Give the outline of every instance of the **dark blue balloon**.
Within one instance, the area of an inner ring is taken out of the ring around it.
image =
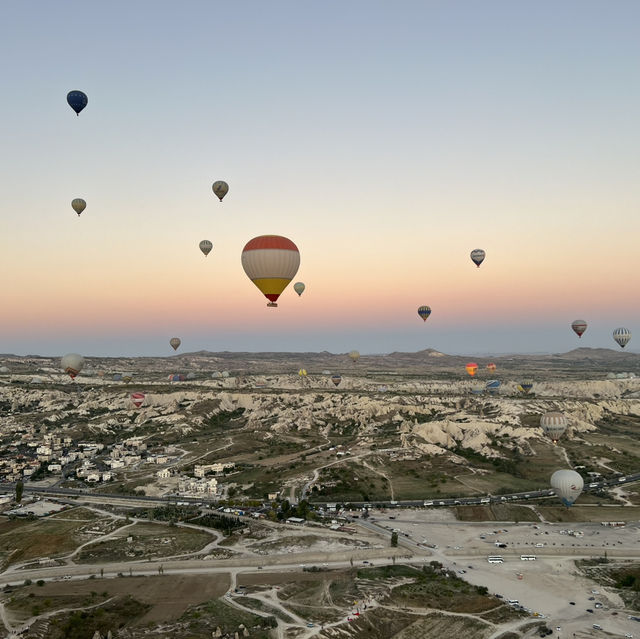
[[[87,106],[88,102],[88,98],[86,94],[81,91],[73,90],[68,93],[67,97],[67,101],[70,107],[75,111],[77,115]]]

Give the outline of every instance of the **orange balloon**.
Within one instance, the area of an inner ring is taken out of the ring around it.
[[[471,377],[475,376],[478,369],[478,364],[473,362],[469,362],[465,367],[467,372]]]

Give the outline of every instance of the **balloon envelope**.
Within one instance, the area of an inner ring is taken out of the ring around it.
[[[469,362],[465,367],[466,370],[469,375],[473,377],[476,373],[478,369],[478,364],[473,362]]]
[[[574,320],[571,325],[572,330],[580,337],[583,335],[587,328],[587,323],[583,320]]]
[[[481,264],[484,260],[486,256],[485,250],[479,249],[473,249],[470,254],[471,259],[476,265],[479,268]]]
[[[545,435],[551,438],[554,443],[563,435],[567,428],[568,422],[565,416],[559,412],[549,412],[541,416],[540,421],[540,425]]]
[[[224,181],[219,180],[213,183],[212,188],[214,194],[218,197],[221,202],[225,196],[228,192],[229,188],[228,184]]]
[[[584,485],[583,478],[576,471],[570,470],[557,470],[551,477],[550,483],[556,494],[561,500],[564,505],[568,507],[572,505],[582,492]]]
[[[349,354],[350,359],[354,362],[354,363],[358,361],[360,357],[360,353],[356,350],[352,350]]]
[[[180,338],[174,337],[169,340],[170,344],[174,350],[177,350],[180,345],[181,345],[181,341]]]
[[[301,369],[298,371],[298,375],[302,377],[304,376],[305,377],[307,376],[307,372],[306,369]]]
[[[241,260],[244,271],[254,284],[269,301],[268,306],[277,306],[276,301],[296,274],[300,263],[300,255],[297,247],[292,241],[285,237],[274,235],[263,235],[252,239],[245,246],[241,255]]]
[[[210,253],[213,247],[213,245],[211,241],[207,240],[203,240],[199,242],[199,247],[203,254],[206,256]]]
[[[519,386],[519,390],[520,388],[524,393],[528,393],[532,388],[534,383],[527,381],[526,382],[522,382]]]
[[[71,204],[73,209],[77,214],[79,216],[85,210],[86,206],[86,202],[84,199],[80,198],[75,198],[77,199],[73,199]]]
[[[300,296],[301,296],[305,289],[306,288],[304,283],[300,282],[296,282],[293,287],[295,292]]]
[[[88,97],[84,92],[76,90],[71,90],[67,95],[67,101],[70,107],[75,111],[77,115],[87,106],[88,102]]]
[[[130,397],[132,402],[136,408],[137,408],[141,407],[144,402],[145,398],[145,394],[141,392],[136,392],[138,393],[132,393]]]
[[[335,374],[331,376],[331,381],[335,384],[333,385],[338,386],[340,383],[342,378],[341,375],[337,374]]]
[[[495,363],[489,363],[486,368],[490,371],[492,372],[496,370],[496,368],[497,368]]]
[[[428,305],[423,305],[418,308],[418,314],[426,323],[426,321],[429,317],[431,313],[431,309]]]
[[[76,353],[69,353],[62,357],[61,362],[61,367],[64,372],[68,374],[73,380],[79,373],[84,365],[84,358],[80,355]]]
[[[613,330],[613,338],[623,349],[631,338],[631,332],[625,328],[621,327]]]

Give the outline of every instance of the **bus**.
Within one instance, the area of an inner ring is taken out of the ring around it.
[[[520,559],[523,561],[534,561],[537,559],[536,555],[521,555]]]
[[[487,561],[488,559],[488,563],[503,563],[504,561],[503,557],[501,556],[488,556]]]

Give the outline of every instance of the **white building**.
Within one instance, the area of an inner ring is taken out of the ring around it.
[[[229,462],[231,463],[217,463],[206,465],[196,465],[194,468],[194,475],[197,477],[203,477],[209,473],[220,473],[227,469],[231,470],[235,467],[235,463]]]

